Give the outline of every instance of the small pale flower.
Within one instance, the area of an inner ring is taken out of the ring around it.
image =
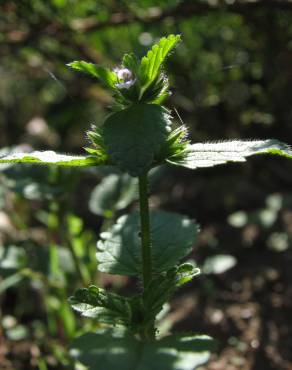
[[[132,86],[133,86],[136,80],[134,79],[135,80],[130,80],[126,82],[122,83],[120,83],[116,84],[117,88],[122,89],[128,89]]]
[[[123,69],[117,69],[116,74],[117,72],[117,76],[119,80],[128,81],[132,79],[132,73],[129,69],[125,68],[121,68]]]
[[[129,69],[125,68],[115,68],[114,71],[118,77],[119,83],[116,84],[117,88],[122,89],[128,89],[132,86],[133,86],[136,80],[137,79],[133,79],[133,75],[131,71]]]

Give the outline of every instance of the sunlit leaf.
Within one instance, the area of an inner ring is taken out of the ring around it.
[[[263,154],[269,154],[283,156],[288,158],[292,158],[292,149],[286,144],[276,140],[271,139],[269,140],[239,141],[241,140],[226,141],[215,143],[198,143],[189,145],[185,151],[177,156],[171,157],[166,160],[170,163],[192,169],[203,167],[210,167],[229,162],[244,162],[248,156]]]
[[[181,40],[180,35],[169,35],[168,37],[164,37],[148,51],[147,55],[143,57],[141,61],[140,72],[140,77],[142,85],[150,83],[155,80],[165,59],[178,43]]]
[[[114,274],[129,275],[131,276],[140,275],[142,270],[141,261],[141,250],[140,225],[139,212],[134,213],[120,217],[115,225],[114,225],[107,231],[101,234],[101,239],[98,243],[98,251],[97,255],[98,263],[98,269],[103,272]],[[152,264],[153,272],[160,272],[165,271],[171,268],[181,259],[190,253],[198,232],[198,227],[194,222],[183,216],[177,214],[160,211],[151,211]]]
[[[53,151],[36,151],[29,153],[19,153],[15,152],[4,156],[0,158],[0,163],[31,163],[43,165],[48,165],[73,166],[92,166],[96,165],[101,164],[99,158],[92,156],[81,156],[73,155],[59,154]]]
[[[116,90],[116,85],[118,81],[116,73],[107,68],[83,61],[74,61],[66,65],[73,69],[90,75],[99,79],[104,84],[112,89]]]

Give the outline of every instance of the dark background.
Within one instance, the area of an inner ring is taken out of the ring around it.
[[[140,57],[161,37],[171,33],[181,33],[183,41],[167,62],[173,94],[166,104],[171,109],[176,108],[181,119],[189,128],[189,136],[193,142],[237,138],[274,138],[292,144],[292,1],[213,1],[143,0],[139,1],[53,0],[44,1],[38,0],[9,1],[1,0],[0,5],[0,147],[7,151],[19,144],[23,148],[46,149],[79,154],[86,143],[85,131],[92,124],[100,124],[107,113],[112,98],[96,81],[68,69],[64,64],[81,59],[112,67],[118,66],[124,53],[134,51]],[[195,171],[164,167],[155,173],[151,190],[151,206],[182,213],[196,219],[201,226],[201,234],[191,256],[206,273],[189,285],[174,298],[165,325],[177,330],[204,332],[219,339],[219,349],[204,370],[292,370],[292,288],[291,283],[292,239],[292,164],[286,159],[261,156],[242,164],[233,164]],[[88,170],[71,171],[20,166],[2,168],[0,175],[0,333],[0,369],[39,369],[74,369],[66,352],[71,339],[83,330],[93,329],[97,325],[85,319],[80,320],[68,305],[66,299],[83,281],[94,281],[116,291],[130,292],[137,287],[127,280],[96,274],[95,245],[99,231],[126,210],[115,210],[112,201],[104,212],[89,210],[88,204],[92,190],[107,175],[106,171]],[[79,259],[79,269],[72,259],[72,245]],[[173,111],[174,118],[179,121],[178,115]]]

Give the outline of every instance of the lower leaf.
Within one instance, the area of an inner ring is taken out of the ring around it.
[[[147,324],[148,320],[150,323],[162,309],[164,304],[169,300],[174,293],[176,289],[189,282],[196,276],[200,274],[200,270],[190,263],[184,263],[183,265],[177,266],[165,273],[160,274],[154,277],[146,288],[143,293],[144,313],[144,320]]]
[[[120,217],[115,224],[107,231],[101,234],[102,239],[98,243],[98,250],[97,255],[99,271],[114,274],[134,276],[140,276],[142,270],[141,243],[141,239],[139,235],[140,229],[140,220],[138,212],[133,212],[132,214]],[[161,211],[152,211],[150,215],[152,247],[152,265],[153,273],[158,273],[169,270],[182,258],[189,254],[196,239],[198,232],[198,225],[194,222],[183,216],[173,213]]]
[[[207,362],[210,356],[210,352],[215,349],[215,343],[213,339],[204,335],[171,335],[157,341],[151,341],[143,342],[128,334],[124,331],[108,330],[95,333],[88,333],[74,340],[72,347],[71,354],[74,358],[88,367],[88,370],[117,370],[193,370]]]
[[[100,323],[104,323],[113,325],[115,324],[130,325],[132,313],[131,312],[131,308],[127,298],[121,296],[116,294],[107,292],[93,285],[87,289],[83,288],[76,291],[75,295],[69,298],[69,301],[73,309],[79,312],[83,316],[97,319]]]

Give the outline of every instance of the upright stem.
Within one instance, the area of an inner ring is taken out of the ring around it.
[[[143,285],[144,291],[150,281],[152,276],[152,269],[151,246],[150,221],[149,205],[148,196],[148,189],[147,172],[139,177],[139,193],[140,215],[141,236],[142,258],[142,269]],[[147,324],[140,333],[141,338],[144,340],[149,340],[155,339],[155,333],[154,321]]]
[[[152,271],[151,248],[150,223],[149,209],[148,194],[148,187],[147,172],[139,177],[139,193],[140,213],[141,235],[142,257],[142,268],[143,284],[144,290],[151,279]]]

